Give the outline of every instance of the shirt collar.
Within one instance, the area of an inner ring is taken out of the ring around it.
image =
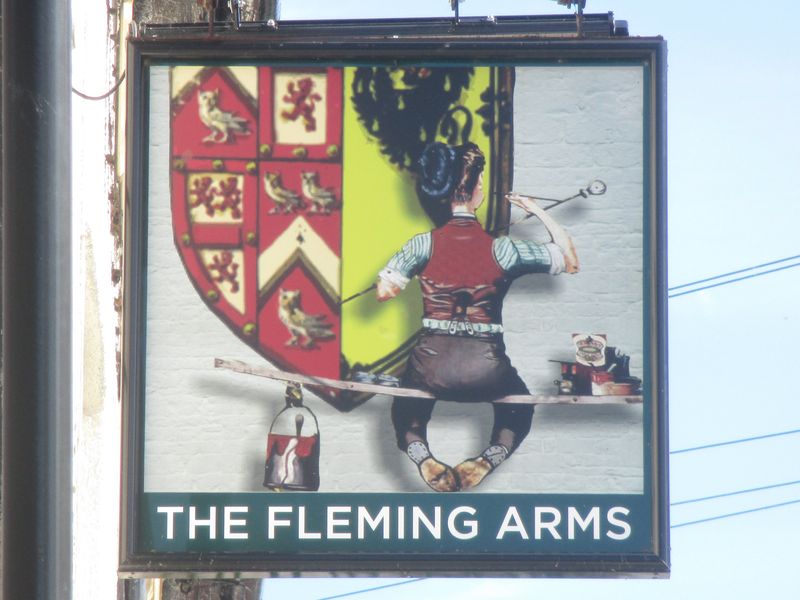
[[[452,211],[452,216],[455,218],[465,218],[478,219],[474,213],[470,212],[466,209],[460,208],[454,208]]]

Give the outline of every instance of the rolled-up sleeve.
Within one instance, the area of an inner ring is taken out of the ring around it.
[[[501,268],[512,276],[517,276],[529,273],[549,273],[554,275],[564,271],[565,265],[563,253],[557,245],[552,243],[540,244],[526,240],[511,239],[505,235],[496,239],[493,244],[493,250],[496,261]]]
[[[402,289],[406,287],[410,279],[421,272],[431,257],[432,239],[431,233],[427,232],[413,237],[390,259],[386,266],[378,274],[380,278]]]

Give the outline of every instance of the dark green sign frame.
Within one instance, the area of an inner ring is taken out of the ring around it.
[[[662,39],[617,37],[595,25],[584,30],[582,37],[544,29],[533,20],[508,18],[486,23],[455,25],[448,21],[391,21],[355,23],[301,23],[267,31],[225,32],[210,39],[190,28],[149,28],[129,46],[128,146],[123,373],[124,412],[122,536],[120,570],[124,576],[258,576],[338,573],[400,576],[423,575],[446,576],[666,576],[669,571],[668,508],[666,236],[666,44]],[[217,61],[302,61],[321,64],[390,64],[397,60],[484,65],[576,64],[581,65],[640,64],[644,73],[644,352],[644,490],[642,494],[449,494],[415,493],[360,494],[302,492],[287,494],[251,493],[158,493],[144,492],[146,267],[147,263],[149,71],[153,65],[202,64]]]

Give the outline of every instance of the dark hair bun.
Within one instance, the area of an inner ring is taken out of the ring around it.
[[[424,149],[417,163],[418,171],[417,189],[421,199],[434,202],[449,198],[456,184],[457,175],[455,167],[457,155],[453,147],[440,142],[434,142]]]

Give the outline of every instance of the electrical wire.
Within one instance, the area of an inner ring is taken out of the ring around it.
[[[791,264],[734,278],[672,294],[668,294],[668,298],[673,298],[694,293],[705,290],[773,273],[795,267],[800,266],[800,262]],[[689,283],[679,285],[668,288],[668,292],[693,286],[747,272],[800,258],[800,254],[757,265],[706,278]]]
[[[674,502],[669,505],[675,506],[705,501],[715,499],[754,492],[800,484],[800,480],[795,480],[797,481],[785,482],[752,488],[724,493],[698,498]]]
[[[94,96],[86,94],[80,91],[73,87],[71,88],[73,93],[82,98],[88,100],[93,101],[102,100],[112,95],[118,89],[125,79],[126,75],[124,70],[116,82],[114,86],[106,92],[98,96]]]
[[[791,268],[800,266],[800,262],[789,265],[737,278],[682,292],[668,295],[669,298],[674,298],[725,285],[773,273]]]
[[[687,288],[764,268],[798,259],[800,255],[796,255],[737,270],[668,288],[668,292]],[[669,299],[713,288],[800,266],[800,261],[772,269],[721,281],[707,285],[668,295]],[[737,439],[671,451],[669,455],[685,453],[730,445],[743,443],[799,433],[800,429],[786,431]],[[800,503],[800,499],[785,502],[757,507],[750,509],[705,518],[672,525],[672,529],[684,527],[785,506]],[[704,501],[770,489],[800,484],[800,480],[775,484],[670,503],[674,506]]]
[[[693,447],[677,450],[670,451],[669,455],[685,453],[712,448],[748,442],[788,435],[800,433],[800,428],[792,430],[767,434],[762,435],[736,439],[723,442],[714,443]]]
[[[668,288],[668,291],[672,291],[684,288],[734,275],[777,264],[800,258],[800,254],[794,256],[788,257],[753,266],[706,278],[688,283],[675,286]]]
[[[785,502],[770,505],[762,506],[737,512],[714,516],[702,519],[671,525],[670,529],[674,529],[708,522],[732,517],[781,507],[800,503],[800,499],[796,499]]]
[[[317,600],[331,600],[358,595],[380,590],[409,584],[424,580],[427,578],[416,578],[409,580],[367,588],[333,596],[329,596],[323,597]]]
[[[784,502],[744,510],[671,525],[670,529],[675,529],[743,515],[783,507],[800,503],[800,498]],[[416,578],[410,580],[362,589],[333,596],[322,597],[318,600],[333,600],[372,592],[426,580],[428,578]],[[695,499],[671,503],[675,505],[696,502],[733,495],[798,484],[800,481],[794,481],[748,489]]]
[[[705,518],[671,525],[669,529],[674,529],[686,527],[743,515],[755,513],[796,504],[800,503],[800,499],[796,499],[788,501],[769,505],[761,506],[745,510]],[[340,598],[369,593],[374,591],[421,581],[428,578],[418,578],[416,579],[380,586],[358,590],[339,595],[321,598],[318,600],[332,600]],[[735,492],[675,503],[672,505],[692,502],[697,502],[708,499],[743,493],[782,486],[800,483],[800,481],[790,482]]]

